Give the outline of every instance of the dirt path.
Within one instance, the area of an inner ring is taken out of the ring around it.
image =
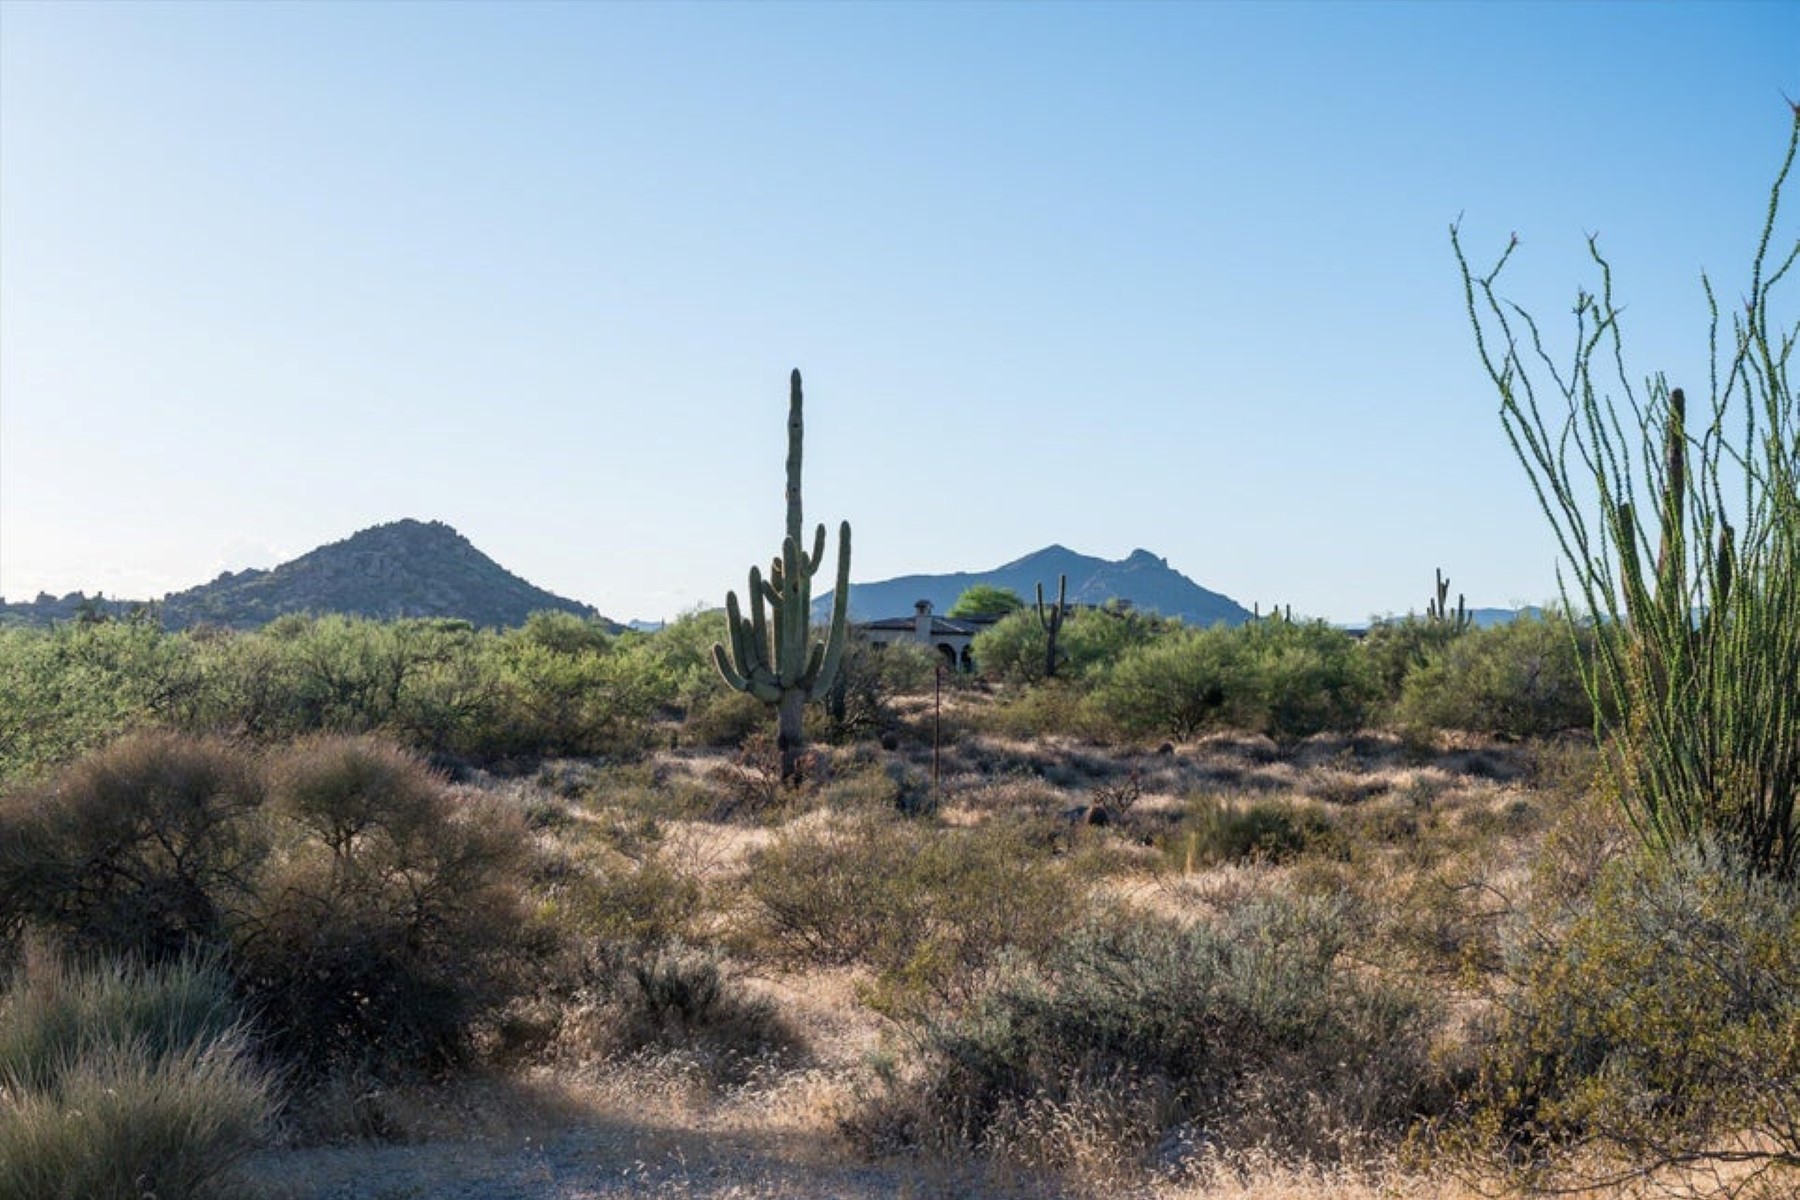
[[[853,1087],[849,1071],[824,1068],[787,1073],[725,1094],[696,1087],[678,1071],[654,1064],[638,1070],[496,1082],[463,1088],[453,1095],[401,1098],[394,1105],[414,1134],[409,1144],[369,1144],[265,1151],[250,1166],[273,1200],[595,1200],[628,1197],[706,1200],[871,1200],[882,1198],[1051,1197],[1059,1190],[1039,1179],[1027,1186],[972,1165],[904,1158],[868,1163],[837,1133],[837,1118]]]
[[[978,1178],[939,1164],[907,1162],[867,1165],[846,1162],[843,1146],[790,1137],[742,1132],[709,1132],[605,1121],[568,1128],[541,1139],[297,1150],[266,1153],[253,1164],[254,1173],[281,1200],[596,1200],[631,1197],[707,1200],[858,1200],[895,1197],[934,1198],[1048,1194],[1042,1185],[1025,1190],[993,1177]]]

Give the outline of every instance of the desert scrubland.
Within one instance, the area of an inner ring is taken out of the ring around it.
[[[1800,418],[1787,373],[1794,345],[1770,297],[1800,256],[1777,237],[1779,181],[1740,313],[1714,317],[1711,395],[1626,376],[1610,285],[1579,294],[1574,365],[1558,370],[1530,318],[1494,289],[1516,243],[1484,274],[1462,263],[1467,302],[1507,429],[1567,555],[1565,608],[1477,630],[1436,590],[1425,616],[1376,623],[1361,637],[1289,614],[1202,631],[1129,608],[1023,605],[974,641],[975,673],[945,672],[931,648],[860,645],[838,612],[814,650],[806,581],[824,564],[824,528],[807,555],[799,519],[798,374],[793,379],[787,542],[740,606],[621,637],[565,612],[499,632],[452,621],[284,617],[258,630],[164,632],[151,614],[0,635],[0,1197],[1049,1196],[1795,1195],[1800,1178]]]
[[[1069,618],[1057,678],[1043,679],[1043,629],[1027,609],[985,636],[987,674],[939,676],[926,650],[853,648],[838,703],[814,706],[801,779],[784,781],[764,707],[722,687],[705,658],[719,614],[617,639],[561,616],[503,635],[438,624],[293,619],[259,633],[165,633],[139,622],[4,633],[10,725],[0,878],[11,983],[0,1045],[7,1194],[360,1196],[665,1195],[1457,1195],[1547,1182],[1612,1192],[1640,1168],[1663,1186],[1695,1147],[1728,1182],[1791,1186],[1793,1065],[1800,904],[1707,858],[1649,856],[1605,783],[1569,627],[1553,618],[1478,631],[1420,617],[1361,638],[1290,620],[1197,634],[1141,614],[1092,611]],[[1161,688],[1202,692],[1194,712],[1145,702]]]

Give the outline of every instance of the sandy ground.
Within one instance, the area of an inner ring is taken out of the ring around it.
[[[1145,1200],[1313,1200],[1388,1197],[1472,1197],[1478,1194],[1453,1181],[1396,1174],[1373,1178],[1296,1171],[1277,1163],[1249,1164],[1202,1181],[1078,1182],[1036,1178],[984,1164],[905,1159],[859,1164],[830,1136],[744,1128],[705,1128],[705,1122],[671,1125],[613,1117],[593,1117],[544,1136],[404,1146],[358,1147],[272,1152],[255,1163],[257,1177],[281,1200],[586,1200],[621,1197],[694,1198],[698,1200],[875,1200],[881,1198],[1141,1197]]]

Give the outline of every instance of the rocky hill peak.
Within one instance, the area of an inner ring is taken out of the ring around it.
[[[435,617],[462,619],[483,627],[519,626],[533,611],[556,610],[597,618],[591,607],[540,589],[497,564],[447,523],[403,519],[365,529],[273,568],[223,574],[213,582],[167,596],[161,604],[165,625],[178,628],[202,622],[252,628],[289,612],[336,613],[380,619]]]

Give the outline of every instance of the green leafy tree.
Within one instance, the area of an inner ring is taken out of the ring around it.
[[[1057,648],[1058,676],[1089,687],[1132,647],[1147,644],[1181,626],[1157,615],[1116,607],[1093,609],[1071,609],[1059,633]],[[983,674],[1017,683],[1033,683],[1044,679],[1049,635],[1034,609],[1028,608],[1012,613],[975,637],[972,653]]]
[[[965,590],[952,605],[947,615],[953,617],[1012,613],[1025,607],[1023,600],[1011,589],[988,584],[976,584]]]
[[[1133,647],[1148,644],[1183,628],[1180,622],[1112,602],[1099,608],[1072,610],[1062,629],[1059,641],[1058,661],[1073,678],[1094,681]]]
[[[674,681],[677,704],[689,709],[709,697],[726,692],[727,686],[712,663],[711,652],[713,646],[729,636],[726,615],[722,609],[695,611],[683,614],[647,639],[646,650],[657,657]]]
[[[1215,726],[1247,722],[1254,690],[1249,683],[1242,641],[1222,626],[1205,630],[1185,629],[1128,650],[1110,671],[1095,695],[1099,708],[1129,732],[1155,736],[1168,735],[1184,739]]]
[[[1593,652],[1593,629],[1577,626],[1559,613],[1541,617],[1526,617],[1454,638],[1406,676],[1396,715],[1402,724],[1414,727],[1463,730],[1524,737],[1588,726],[1593,720],[1592,702],[1581,677],[1581,654]]]
[[[553,651],[570,654],[586,652],[605,653],[611,646],[613,640],[605,625],[597,620],[585,619],[572,613],[559,611],[540,611],[530,615],[522,629],[522,636]]]
[[[1372,620],[1360,644],[1360,649],[1386,702],[1392,704],[1399,702],[1406,680],[1415,672],[1424,667],[1460,634],[1452,625],[1413,615],[1398,619]]]
[[[476,733],[492,740],[477,748],[491,754],[598,754],[635,747],[646,732],[648,719],[657,706],[672,696],[674,686],[653,656],[641,651],[583,649],[574,652],[552,649],[523,630],[496,645],[495,664],[501,697],[492,725]]]
[[[1096,698],[1102,709],[1130,731],[1188,737],[1210,727],[1230,727],[1262,732],[1286,741],[1330,729],[1354,729],[1362,723],[1377,692],[1372,672],[1347,633],[1316,623],[1270,621],[1202,630],[1182,629],[1126,651],[1099,685]]]
[[[177,723],[192,706],[201,684],[187,639],[165,633],[146,621],[71,622],[51,630],[0,629],[0,779],[36,774],[97,747],[135,726]]]
[[[1241,640],[1252,688],[1256,728],[1279,740],[1294,740],[1329,730],[1350,731],[1362,726],[1379,691],[1371,671],[1349,634],[1321,623],[1284,621],[1251,622],[1230,631],[1230,636]]]
[[[1017,683],[1033,682],[1043,677],[1044,647],[1045,635],[1033,612],[1018,610],[974,636],[971,651],[980,672],[990,677]]]

